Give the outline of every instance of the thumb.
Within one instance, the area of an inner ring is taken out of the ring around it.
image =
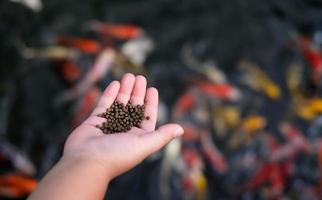
[[[176,137],[181,136],[184,132],[183,128],[180,125],[176,124],[169,124],[159,127],[158,129],[154,131],[140,136],[140,140],[143,147],[144,145],[144,149],[146,156],[150,155],[161,149],[161,148],[167,144],[173,139]]]

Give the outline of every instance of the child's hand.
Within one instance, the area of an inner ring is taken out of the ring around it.
[[[93,112],[91,116],[78,127],[72,133],[68,138],[65,145],[63,159],[71,160],[76,159],[80,159],[86,162],[93,162],[93,164],[101,165],[109,178],[111,179],[132,168],[143,160],[148,156],[157,151],[172,140],[174,138],[183,134],[183,128],[176,124],[166,124],[155,131],[155,127],[157,118],[158,98],[158,91],[154,88],[146,89],[146,79],[142,76],[135,76],[131,74],[127,74],[122,77],[121,83],[114,81],[107,87],[96,108]],[[145,104],[145,115],[151,118],[142,122],[142,128],[138,128],[134,127],[129,131],[125,133],[119,133],[106,135],[99,129],[95,127],[106,120],[97,116],[99,114],[105,112],[106,108],[110,107],[115,100],[117,100],[125,104],[130,100],[135,105],[141,105]]]

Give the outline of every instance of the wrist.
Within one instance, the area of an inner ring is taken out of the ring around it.
[[[112,177],[109,172],[105,165],[100,161],[89,155],[77,154],[64,154],[59,161],[58,164],[64,166],[68,168],[73,168],[73,166],[75,166],[82,167],[84,170],[91,171],[92,174],[93,172],[93,176],[99,176],[105,179],[108,183],[111,181]]]

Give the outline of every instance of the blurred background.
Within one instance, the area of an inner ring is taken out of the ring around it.
[[[0,0],[0,188],[0,199],[25,199],[43,175],[51,168],[61,155],[64,142],[69,133],[89,115],[105,87],[111,80],[118,79],[126,72],[146,75],[150,86],[158,87],[160,94],[158,124],[177,122],[184,126],[185,136],[174,141],[160,152],[150,157],[134,169],[112,181],[106,199],[145,200],[184,200],[237,199],[249,200],[262,199],[277,200],[281,199],[316,200],[322,199],[322,40],[322,0],[268,0],[264,1],[248,0],[184,0],[91,0],[76,1],[70,0]]]

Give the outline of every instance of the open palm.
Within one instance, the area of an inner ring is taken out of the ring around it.
[[[146,88],[147,82],[143,76],[135,76],[132,74],[125,74],[120,82],[114,81],[107,87],[93,112],[90,117],[74,130],[65,143],[64,154],[65,157],[81,157],[91,162],[96,162],[103,166],[107,171],[110,177],[112,178],[130,169],[139,163],[149,155],[157,151],[176,137],[183,134],[183,130],[178,124],[169,124],[162,126],[156,130],[155,129],[157,119],[158,97],[158,91],[154,88]],[[105,135],[102,131],[94,126],[101,124],[107,120],[96,115],[106,111],[112,104],[116,100],[125,104],[129,101],[134,105],[145,105],[145,116],[149,116],[149,120],[142,120],[141,128],[133,127],[129,132]]]

